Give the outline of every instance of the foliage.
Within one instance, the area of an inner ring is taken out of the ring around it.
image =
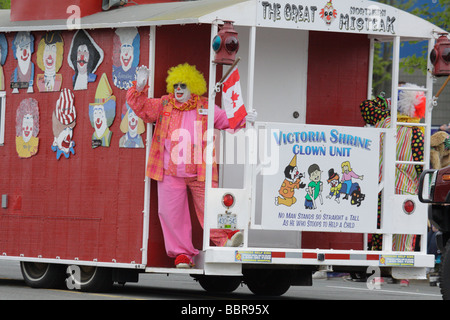
[[[11,0],[0,0],[0,9],[10,9],[11,5]]]
[[[432,4],[428,3],[411,11],[411,13],[421,17],[425,19],[439,27],[445,30],[449,30],[450,26],[450,0],[439,0]],[[415,54],[411,56],[404,59],[401,64],[401,68],[406,72],[411,73],[418,69],[422,71],[425,75],[427,67],[427,44],[424,44],[422,49],[420,57]]]
[[[378,1],[411,13],[427,20],[439,27],[445,30],[449,30],[450,26],[450,0],[444,0],[430,1],[426,4],[412,9],[417,4],[417,0],[378,0]],[[374,63],[374,73],[373,88],[375,94],[384,88],[390,87],[392,63],[392,45],[389,43],[376,44],[375,48]],[[404,71],[411,74],[420,69],[425,75],[427,67],[427,41],[423,46],[420,54],[414,54],[408,57],[403,58],[400,63],[400,68]]]

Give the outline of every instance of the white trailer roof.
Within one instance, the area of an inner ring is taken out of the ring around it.
[[[430,38],[433,33],[445,31],[425,20],[401,10],[378,2],[362,0],[333,0],[332,4],[327,0],[279,0],[273,1],[251,0],[200,0],[128,6],[98,13],[81,18],[79,27],[84,29],[105,28],[114,28],[130,26],[142,26],[199,23],[211,23],[217,19],[234,21],[236,25],[293,29],[325,31],[368,34],[381,38],[385,36],[399,36],[414,39],[421,39]],[[66,30],[74,27],[66,19],[54,20],[19,21],[13,22],[9,20],[10,10],[0,10],[0,32],[54,30]],[[332,21],[328,24],[324,18],[324,9],[333,12]]]

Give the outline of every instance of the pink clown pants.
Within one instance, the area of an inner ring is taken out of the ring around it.
[[[187,255],[191,260],[199,251],[195,249],[192,243],[192,230],[188,200],[187,188],[191,192],[197,217],[202,227],[204,226],[204,215],[205,183],[197,181],[197,177],[190,177],[188,178],[164,175],[163,181],[158,181],[158,211],[164,237],[166,251],[168,256],[174,258],[181,254]],[[211,229],[210,234],[211,239],[216,246],[223,246],[228,239],[227,235],[231,230]],[[213,183],[213,187],[217,187],[217,183]]]

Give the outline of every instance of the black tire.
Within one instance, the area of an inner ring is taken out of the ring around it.
[[[249,289],[253,294],[257,295],[276,296],[280,296],[287,292],[291,285],[290,276],[290,272],[283,270],[247,269],[244,273],[244,281],[247,285]]]
[[[211,276],[204,275],[197,277],[200,285],[205,291],[215,293],[230,293],[234,291],[238,288],[242,281],[242,277],[238,276]]]
[[[62,288],[66,277],[65,271],[66,267],[65,265],[53,264],[46,263],[26,262],[20,262],[20,267],[22,275],[26,284],[33,288]]]
[[[91,292],[104,292],[110,290],[113,284],[112,275],[112,269],[92,266],[72,266],[72,269],[76,271],[71,278],[69,274],[66,283],[66,284],[69,289],[79,289],[80,291]]]
[[[447,241],[446,245],[445,246],[445,251],[441,259],[442,262],[440,270],[440,286],[442,297],[445,300],[450,300],[450,241]]]

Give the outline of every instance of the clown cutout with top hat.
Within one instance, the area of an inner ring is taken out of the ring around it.
[[[45,74],[38,74],[36,82],[40,92],[46,92],[59,91],[62,83],[62,74],[57,74],[62,65],[63,60],[64,42],[60,32],[54,31],[49,31],[41,39],[38,45],[37,54],[37,65]]]
[[[397,118],[398,122],[410,122],[412,126],[407,126],[401,125],[397,126],[397,132],[396,157],[398,161],[423,161],[423,156],[424,138],[422,130],[413,124],[418,122],[425,116],[426,98],[422,88],[414,84],[407,83],[400,87],[408,88],[405,90],[400,90],[398,95]],[[391,119],[390,100],[386,99],[382,96],[378,96],[375,100],[366,100],[359,106],[364,120],[368,125],[372,125],[378,128],[389,128],[391,125]],[[395,173],[395,194],[410,194],[414,195],[418,193],[418,187],[419,177],[423,169],[421,165],[403,164],[396,164]],[[393,235],[393,251],[414,251],[416,235]],[[381,250],[381,235],[372,235],[372,250]],[[379,178],[381,182],[382,175],[382,161],[380,162]],[[383,140],[380,142],[380,156],[382,160]],[[377,222],[380,223],[380,211]],[[379,204],[381,195],[379,193]]]
[[[95,102],[89,104],[89,116],[92,126],[95,130],[92,137],[92,149],[100,146],[109,147],[112,133],[109,129],[113,122],[115,117],[116,107],[116,99],[110,86],[107,77],[105,73],[103,73],[100,79],[95,96]]]
[[[158,211],[164,237],[166,252],[169,257],[175,258],[175,264],[177,268],[189,268],[193,266],[193,259],[199,252],[192,243],[191,225],[187,194],[187,189],[191,191],[197,217],[203,228],[204,216],[205,176],[206,163],[203,156],[206,143],[203,138],[207,128],[207,120],[208,98],[201,96],[207,92],[206,82],[203,75],[194,66],[187,64],[182,64],[170,69],[166,81],[168,94],[156,99],[147,98],[147,89],[148,69],[144,67],[138,68],[136,84],[127,91],[127,102],[137,115],[147,123],[156,123],[147,166],[147,176],[157,181],[158,185]],[[239,230],[212,229],[210,235],[214,244],[218,246],[238,246],[242,243],[243,235]],[[213,106],[215,110],[214,115],[214,128],[222,130],[230,127],[226,112],[217,106]],[[218,178],[217,165],[214,161],[213,168],[213,186],[217,186]],[[256,112],[248,112],[247,121],[255,122]],[[245,117],[236,127],[241,128],[245,126]]]
[[[22,31],[16,34],[12,43],[12,46],[14,57],[17,61],[17,67],[14,71],[11,76],[11,83],[12,93],[19,93],[19,89],[23,89],[27,88],[27,93],[33,93],[34,73],[34,64],[31,60],[31,56],[34,51],[34,36],[30,32]]]
[[[66,88],[61,91],[59,98],[56,103],[56,107],[52,114],[52,125],[54,137],[53,143],[51,147],[52,151],[56,152],[56,158],[59,160],[62,154],[65,158],[69,158],[70,154],[75,154],[74,147],[76,143],[72,140],[73,134],[73,129],[76,124],[76,112],[74,102],[74,95],[72,91]]]

